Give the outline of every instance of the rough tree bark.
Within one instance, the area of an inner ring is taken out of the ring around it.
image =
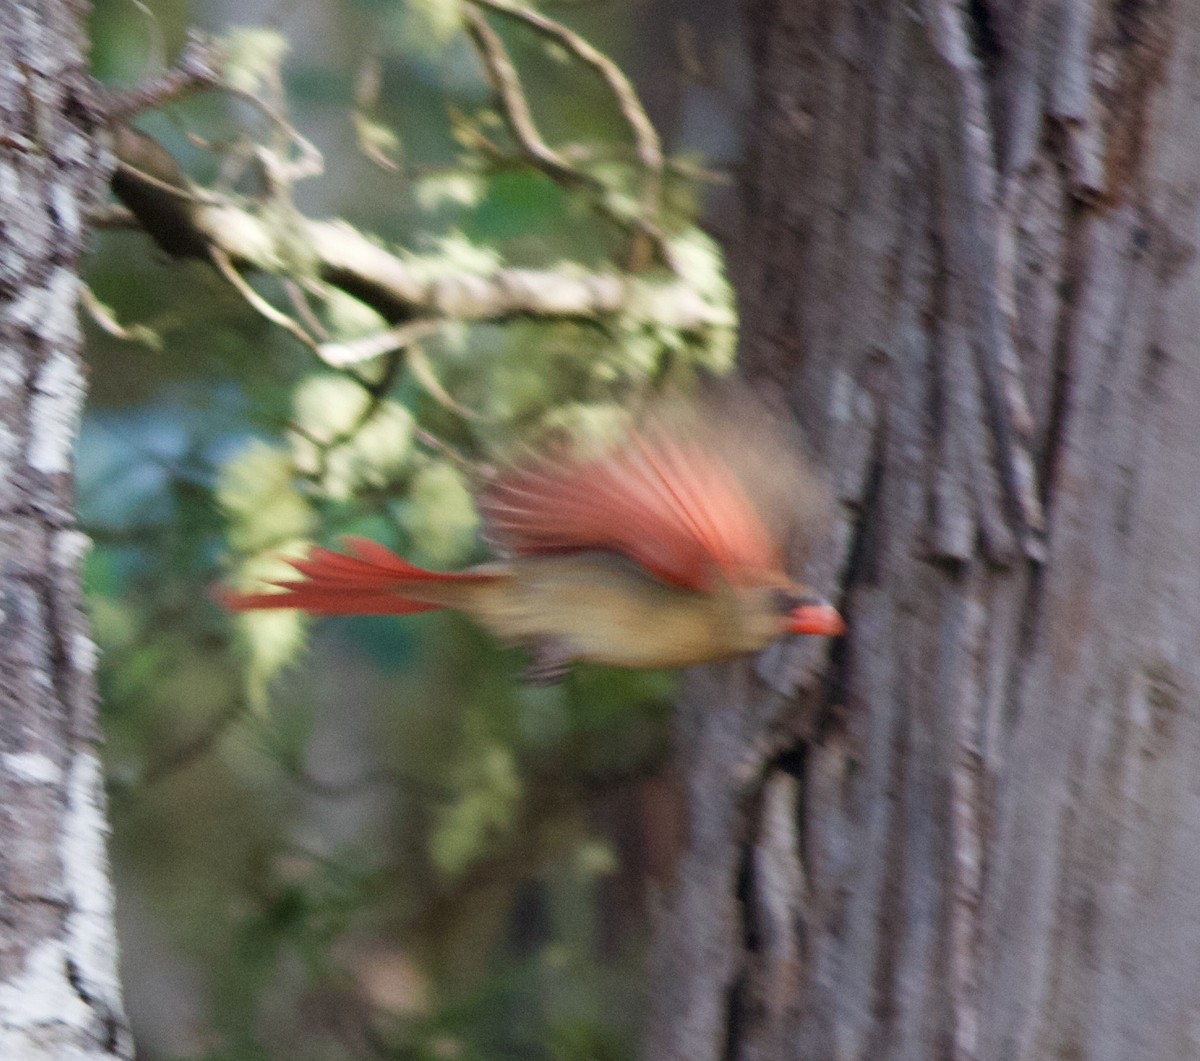
[[[82,6],[63,0],[19,0],[0,5],[0,571],[0,1057],[25,1061],[133,1057],[118,990],[101,770],[97,749],[92,647],[80,606],[79,565],[87,543],[74,524],[72,452],[85,387],[76,310],[84,210],[106,181],[109,164],[95,134],[83,57]]]
[[[746,0],[756,84],[741,283],[746,371],[782,385],[813,435],[843,504],[843,531],[823,573],[839,580],[852,633],[822,661],[799,657],[693,676],[678,737],[692,805],[688,846],[658,925],[646,1057],[653,1059],[1179,1059],[1200,1057],[1200,303],[1195,246],[1200,219],[1200,2],[1144,0],[918,0],[914,4]]]

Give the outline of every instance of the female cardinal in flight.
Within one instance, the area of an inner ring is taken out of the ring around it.
[[[476,497],[488,539],[504,559],[455,573],[438,573],[412,566],[375,541],[347,538],[348,555],[314,547],[305,559],[288,561],[304,579],[274,582],[275,592],[220,592],[221,603],[234,610],[297,608],[316,615],[401,614],[448,608],[466,612],[505,642],[530,648],[534,659],[528,678],[555,681],[574,660],[637,668],[679,667],[756,652],[785,633],[839,636],[845,627],[836,609],[784,573],[785,521],[801,534],[798,553],[806,553],[824,527],[825,493],[799,457],[796,440],[787,438],[764,409],[744,395],[728,396],[696,406],[663,406],[613,448],[587,455],[560,447],[511,465],[482,485]]]

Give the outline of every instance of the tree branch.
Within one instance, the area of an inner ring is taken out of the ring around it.
[[[212,263],[218,251],[239,271],[251,270],[282,277],[293,276],[298,248],[307,255],[317,277],[372,307],[392,325],[432,317],[467,322],[498,322],[521,317],[588,321],[635,310],[656,324],[692,333],[729,326],[728,310],[703,299],[682,280],[616,273],[495,267],[492,271],[431,276],[428,269],[387,249],[341,220],[315,220],[294,213],[285,233],[255,210],[253,202],[212,194],[191,186],[164,147],[145,134],[121,127],[114,140],[118,163],[112,190],[161,249],[176,258],[197,258]]]

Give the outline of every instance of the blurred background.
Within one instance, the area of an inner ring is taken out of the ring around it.
[[[520,660],[449,616],[302,622],[270,615],[241,627],[209,601],[208,587],[281,546],[363,532],[430,566],[451,567],[482,555],[461,475],[414,427],[413,416],[462,453],[552,410],[586,418],[610,400],[601,383],[626,371],[586,336],[516,324],[441,337],[428,354],[438,378],[414,365],[375,383],[384,398],[372,432],[345,438],[365,402],[363,388],[322,370],[309,350],[261,317],[207,265],[168,260],[142,233],[112,230],[96,238],[87,282],[126,335],[93,326],[89,340],[91,399],[79,450],[81,516],[95,543],[86,580],[100,665],[123,978],[141,1059],[617,1059],[635,1056],[647,925],[656,890],[669,880],[681,813],[667,764],[673,678],[584,669],[550,689],[519,685]],[[265,69],[278,47],[290,120],[324,155],[325,173],[295,186],[295,206],[311,217],[338,217],[414,253],[490,247],[514,264],[602,263],[613,253],[603,229],[563,191],[526,169],[475,171],[463,161],[464,120],[489,100],[477,59],[438,0],[322,0],[270,5],[251,0],[97,0],[91,20],[94,72],[105,82],[126,87],[169,64],[193,27],[234,38]],[[627,69],[679,166],[672,207],[720,238],[731,225],[748,73],[733,5],[722,0],[582,0],[544,7]],[[609,98],[545,43],[504,32],[547,139],[558,145],[623,142],[626,134]],[[229,144],[262,116],[213,92],[139,120],[200,181],[228,180]],[[360,306],[325,304],[326,327],[341,336],[379,324],[355,319]]]

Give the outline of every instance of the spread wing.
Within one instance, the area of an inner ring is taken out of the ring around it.
[[[541,457],[502,472],[478,499],[489,537],[500,549],[517,556],[596,549],[609,550],[628,556],[665,581],[688,588],[708,589],[718,577],[734,582],[774,580],[783,575],[781,535],[755,498],[759,494],[745,478],[746,468],[784,480],[794,477],[789,466],[797,457],[782,440],[765,438],[761,422],[750,432],[729,421],[730,414],[751,412],[741,403],[709,406],[685,416],[661,415],[629,434],[624,442],[600,456],[580,456],[565,452]]]

